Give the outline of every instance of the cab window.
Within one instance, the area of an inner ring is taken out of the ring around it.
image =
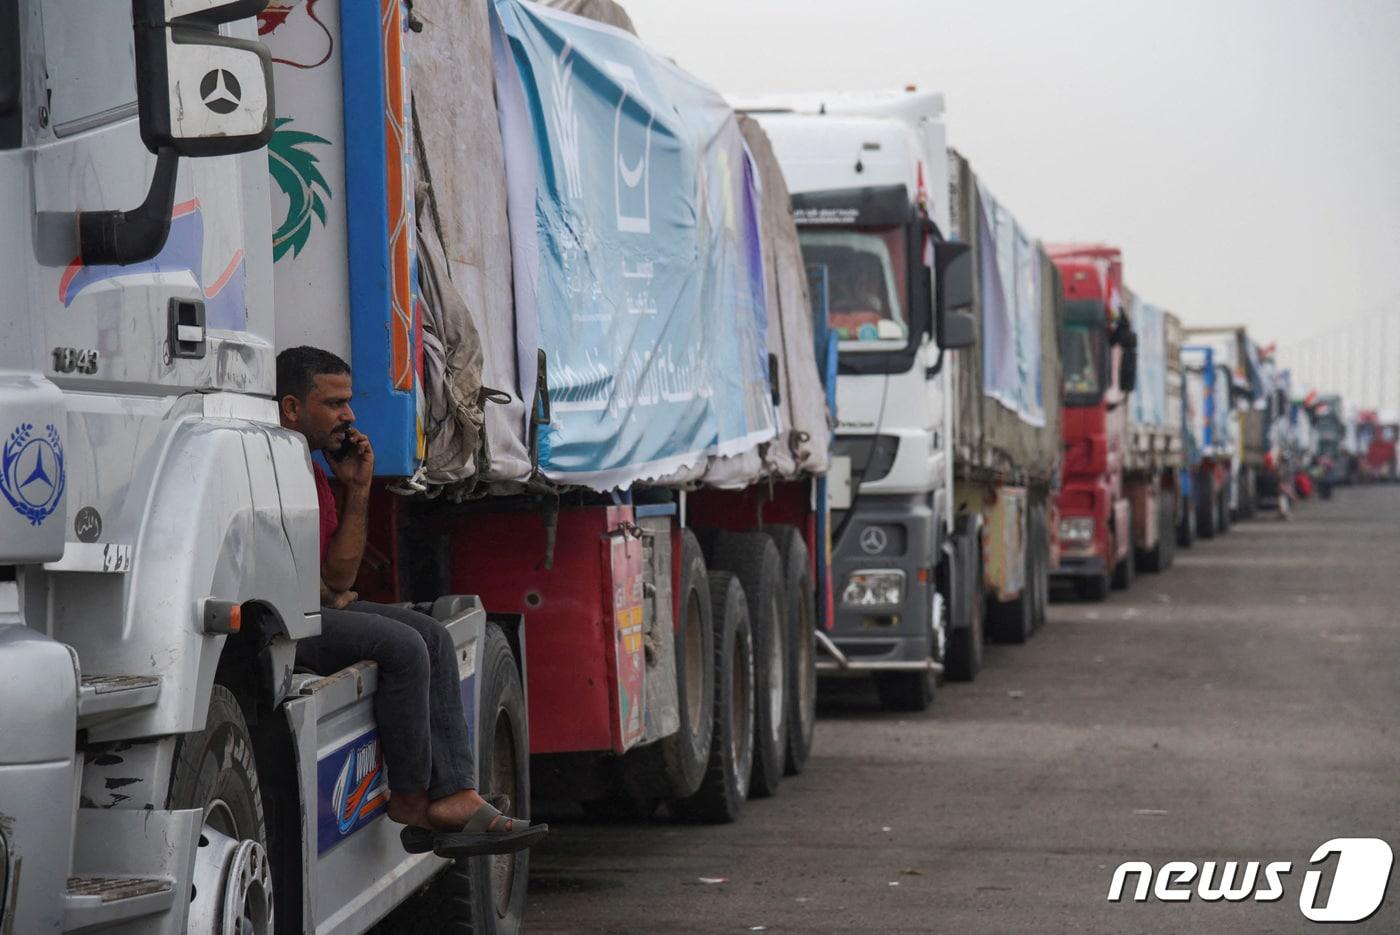
[[[41,0],[50,120],[56,134],[61,136],[134,114],[137,106],[131,0]]]

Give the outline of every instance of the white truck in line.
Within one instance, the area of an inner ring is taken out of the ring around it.
[[[834,625],[821,638],[823,672],[872,675],[885,706],[919,711],[931,704],[939,674],[972,679],[981,666],[984,622],[1010,641],[1024,641],[1044,617],[1052,558],[1050,500],[1059,459],[1058,287],[1047,258],[988,197],[985,203],[968,164],[947,148],[942,95],[911,90],[891,93],[781,96],[742,101],[740,108],[761,120],[778,153],[793,199],[815,309],[839,338],[840,360],[832,480]],[[993,342],[996,361],[1030,361],[1031,389],[1039,420],[1007,394],[995,401],[982,367],[978,337]],[[1004,327],[991,337],[985,323],[993,318]]]

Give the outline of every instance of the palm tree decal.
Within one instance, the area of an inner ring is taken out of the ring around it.
[[[283,128],[292,119],[278,117],[268,149],[270,174],[289,201],[287,213],[273,235],[274,261],[280,260],[290,249],[294,257],[300,254],[311,233],[313,213],[323,227],[326,222],[325,199],[332,197],[328,184],[317,167],[318,157],[305,147],[310,144],[330,145],[330,141],[310,133]]]

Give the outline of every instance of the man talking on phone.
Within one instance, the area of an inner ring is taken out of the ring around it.
[[[325,676],[367,658],[377,662],[380,677],[373,702],[391,791],[386,811],[390,819],[406,826],[400,836],[407,851],[456,857],[516,851],[530,846],[547,833],[547,827],[502,814],[509,801],[486,802],[478,793],[472,751],[460,695],[456,657],[450,635],[437,619],[409,609],[360,601],[353,589],[365,549],[370,488],[373,479],[374,453],[369,438],[353,427],[351,371],[341,358],[325,350],[304,346],[284,350],[277,358],[277,396],[282,426],[304,435],[311,451],[324,454],[341,492],[337,498],[321,465],[312,462],[320,510],[322,633],[298,642],[297,662]]]

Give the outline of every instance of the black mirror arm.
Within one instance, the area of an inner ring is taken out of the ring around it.
[[[156,166],[150,189],[141,205],[132,210],[83,211],[77,214],[80,256],[86,265],[126,265],[151,259],[161,251],[168,237],[174,200],[179,158],[174,149],[162,149],[157,154]]]
[[[925,379],[931,379],[937,376],[941,371],[943,367],[946,352],[944,348],[940,347],[935,361],[933,365],[926,369],[925,374]]]

